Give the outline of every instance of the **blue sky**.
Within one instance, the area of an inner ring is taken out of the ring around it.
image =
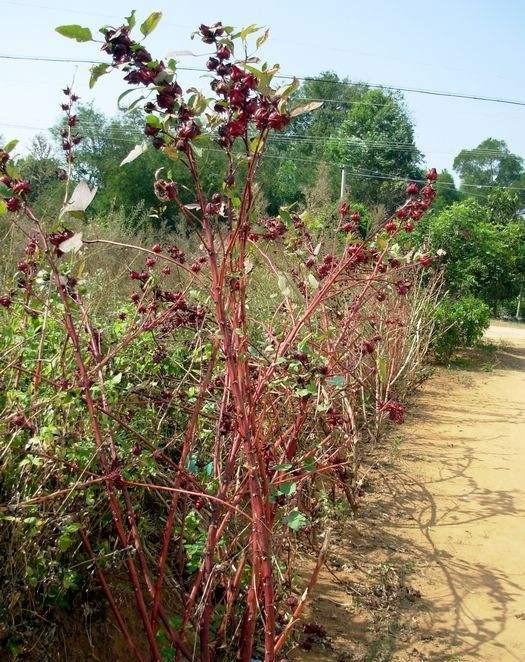
[[[154,54],[185,50],[202,51],[202,44],[189,41],[190,32],[201,23],[218,20],[241,27],[254,22],[270,28],[271,33],[262,55],[267,61],[280,63],[283,73],[305,76],[329,69],[355,80],[521,100],[525,99],[525,2],[521,0],[444,0],[425,3],[403,0],[264,0],[256,3],[239,0],[155,0],[89,0],[0,0],[1,31],[0,54],[100,59],[95,46],[68,41],[54,32],[54,26],[73,22],[95,28],[108,23],[115,24],[134,7],[141,17],[158,8],[164,12],[164,20],[147,42]],[[408,93],[404,96],[416,127],[417,142],[428,165],[450,168],[455,155],[464,147],[473,147],[488,136],[505,139],[512,151],[525,157],[525,107],[451,99]],[[1,101],[0,106],[0,134],[9,139],[18,136],[27,145],[36,129],[19,127],[48,127],[57,120],[61,89],[75,76],[75,86],[83,101],[90,101],[95,96],[87,89],[88,65],[11,62],[0,60]],[[97,106],[108,113],[116,112],[116,97],[123,88],[116,74],[95,87]],[[200,67],[204,60],[185,56],[181,64]],[[199,83],[198,75],[186,74],[186,82]]]

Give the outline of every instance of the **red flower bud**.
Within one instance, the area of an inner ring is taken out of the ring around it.
[[[225,46],[222,46],[217,49],[217,56],[221,61],[229,59],[231,55],[231,52],[229,48]]]
[[[406,188],[406,194],[410,196],[415,195],[418,193],[419,189],[416,183],[414,182],[409,182]]]
[[[7,199],[7,207],[8,211],[13,212],[15,212],[19,210],[21,206],[21,203],[19,199],[15,197],[14,197]]]
[[[386,223],[384,227],[385,231],[389,234],[392,235],[396,233],[398,228],[396,223],[392,221]]]
[[[12,185],[13,192],[17,195],[25,194],[26,193],[30,192],[31,188],[31,187],[28,181],[24,180],[20,180],[18,181]]]

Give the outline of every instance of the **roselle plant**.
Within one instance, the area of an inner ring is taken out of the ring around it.
[[[38,219],[27,200],[30,184],[19,177],[8,146],[0,152],[1,209],[28,239],[12,288],[0,297],[11,346],[5,369],[12,383],[2,404],[7,423],[8,457],[17,476],[3,510],[16,527],[28,511],[51,536],[60,521],[57,544],[64,553],[76,546],[94,572],[132,657],[138,660],[281,660],[301,617],[329,545],[322,495],[343,495],[354,512],[359,508],[364,457],[386,422],[403,420],[402,380],[421,359],[421,337],[429,334],[420,300],[426,296],[422,273],[434,259],[425,253],[404,254],[395,237],[412,229],[434,200],[435,169],[428,172],[426,186],[408,183],[406,203],[362,238],[359,213],[341,203],[338,237],[318,237],[305,216],[284,208],[276,218],[257,218],[254,210],[257,171],[269,136],[319,104],[292,105],[297,80],[275,87],[278,69],[260,63],[251,46],[260,47],[268,35],[254,26],[237,31],[220,23],[200,26],[196,34],[209,48],[210,91],[182,90],[175,60],[156,60],[136,37],[134,11],[121,27],[103,27],[101,50],[111,61],[93,66],[91,82],[115,69],[131,87],[118,101],[135,96],[128,108],[144,107],[144,143],[133,149],[121,167],[151,148],[163,152],[167,165],[155,174],[155,191],[161,205],[174,205],[193,227],[200,246],[191,256],[173,243],[134,248],[141,261],[128,270],[132,295],[105,319],[94,313],[83,265],[92,249],[129,250],[131,245],[85,236],[68,228],[68,218],[82,214],[95,193],[84,183],[69,191],[75,176],[74,151],[82,136],[76,131],[75,94],[67,87],[63,131],[65,203],[55,226]],[[200,167],[202,156],[210,148],[223,154],[222,187],[211,193],[204,190]],[[169,171],[174,160],[186,166],[194,186],[183,192]],[[94,40],[90,29],[63,25],[57,31],[80,42]],[[303,573],[299,545],[317,556],[309,578]],[[147,37],[161,18],[157,11],[139,26]],[[119,597],[123,590],[138,615],[131,620]],[[27,337],[21,347],[12,338]]]

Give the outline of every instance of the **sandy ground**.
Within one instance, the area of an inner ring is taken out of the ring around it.
[[[406,425],[401,428],[399,449],[370,489],[370,502],[365,505],[360,520],[341,533],[329,562],[331,572],[323,572],[310,615],[315,622],[323,623],[329,637],[307,652],[297,653],[293,660],[324,661],[407,661],[428,660],[458,662],[476,660],[486,662],[525,661],[525,327],[496,323],[486,333],[491,342],[501,345],[494,366],[477,362],[462,370],[440,370],[425,383]]]

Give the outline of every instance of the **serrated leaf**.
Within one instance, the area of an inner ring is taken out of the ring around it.
[[[303,514],[296,508],[289,513],[287,515],[284,520],[287,525],[291,529],[295,532],[303,528],[307,525],[308,521],[304,514]]]
[[[7,198],[12,196],[13,194],[12,190],[6,185],[4,183],[0,182],[0,197]]]
[[[63,533],[57,540],[57,547],[62,551],[66,551],[72,546],[74,542],[72,538],[67,533]]]
[[[91,203],[95,196],[98,188],[95,186],[92,190],[86,182],[82,181],[75,188],[67,204],[63,208],[60,214],[60,217],[67,213],[80,212],[84,212]]]
[[[14,139],[6,144],[3,149],[4,149],[4,151],[9,153],[10,152],[15,148],[19,141],[18,139]]]
[[[78,42],[84,42],[93,41],[93,37],[90,29],[81,26],[76,24],[70,24],[57,27],[55,31],[67,38],[74,39]]]
[[[156,11],[149,15],[147,19],[141,24],[140,29],[141,33],[145,36],[149,35],[157,26],[162,17],[162,12]]]
[[[89,88],[93,88],[98,79],[103,75],[107,74],[110,67],[109,65],[101,63],[102,64],[93,65],[90,70],[91,74],[89,84]]]
[[[148,150],[148,143],[141,143],[143,144],[136,145],[130,152],[123,160],[120,165],[122,166],[132,162]]]
[[[311,112],[319,108],[323,105],[323,101],[313,101],[296,107],[290,111],[290,115],[292,118],[300,115],[306,113]]]
[[[58,247],[62,253],[71,253],[69,252],[77,253],[81,249],[83,244],[82,233],[78,232],[68,239],[60,243]]]

